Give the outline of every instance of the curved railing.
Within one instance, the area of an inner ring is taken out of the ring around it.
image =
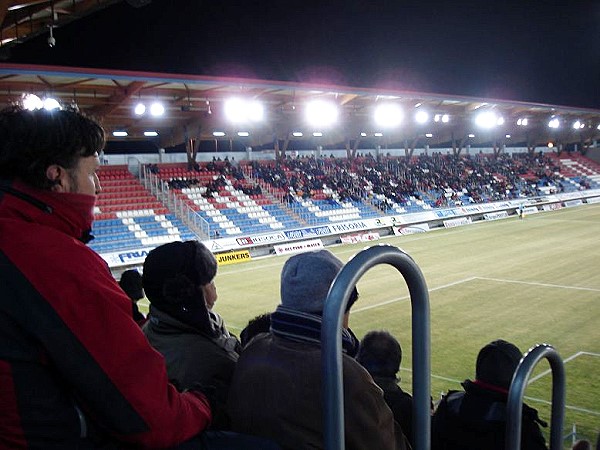
[[[341,330],[344,311],[353,288],[365,272],[378,264],[388,264],[396,268],[403,276],[409,289],[412,311],[412,352],[413,374],[413,450],[428,450],[430,446],[430,325],[428,290],[423,276],[418,266],[411,257],[398,248],[387,245],[379,245],[365,249],[354,256],[342,269],[331,286],[324,308],[321,334],[323,351],[322,355],[324,410],[324,441],[326,450],[344,450],[344,425]]]
[[[557,351],[551,346],[547,344],[538,344],[530,349],[521,360],[514,374],[509,392],[507,407],[507,416],[505,450],[521,450],[521,439],[522,409],[524,392],[533,369],[544,357],[549,361],[552,373],[552,399],[550,441],[550,450],[562,450],[562,435],[564,418],[565,398],[565,379],[564,364]]]

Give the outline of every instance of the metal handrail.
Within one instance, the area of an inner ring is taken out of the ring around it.
[[[565,379],[564,364],[558,353],[550,344],[537,344],[526,353],[519,363],[512,380],[507,403],[507,416],[505,450],[520,450],[521,444],[522,409],[524,392],[533,369],[544,357],[549,361],[552,373],[552,396],[550,442],[550,450],[559,450],[563,448],[562,443],[563,439],[562,434],[563,430],[565,403]]]
[[[349,298],[354,286],[366,271],[379,264],[389,264],[396,268],[403,276],[408,286],[411,299],[412,315],[413,400],[413,450],[428,450],[430,446],[430,323],[428,290],[423,276],[418,266],[411,257],[398,248],[388,245],[379,245],[364,249],[357,254],[344,266],[331,285],[324,307],[321,331],[322,341],[322,357],[324,408],[324,441],[326,450],[344,450],[344,424],[341,329],[343,315]]]

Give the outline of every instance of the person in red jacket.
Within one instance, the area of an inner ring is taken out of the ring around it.
[[[0,448],[64,449],[69,448],[166,448],[181,445],[185,448],[204,448],[211,436],[201,432],[207,428],[212,418],[209,400],[199,391],[179,392],[168,380],[164,360],[150,345],[132,317],[131,302],[112,276],[105,262],[84,243],[89,242],[95,199],[101,188],[97,175],[99,165],[98,154],[105,144],[104,131],[96,122],[73,109],[28,110],[15,106],[0,112]]]

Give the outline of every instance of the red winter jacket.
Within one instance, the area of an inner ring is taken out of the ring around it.
[[[91,226],[95,196],[48,192],[31,188],[21,183],[0,181],[0,448],[96,448],[107,445],[119,448],[128,443],[147,448],[168,447],[189,439],[207,427],[211,419],[210,406],[201,393],[180,393],[168,382],[164,359],[149,344],[139,327],[132,318],[131,302],[112,277],[105,262],[82,242]]]

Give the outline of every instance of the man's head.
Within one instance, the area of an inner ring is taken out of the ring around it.
[[[151,304],[160,310],[167,313],[184,322],[202,328],[208,326],[208,310],[216,300],[216,291],[214,287],[213,280],[217,272],[217,263],[213,254],[201,243],[197,241],[178,241],[162,245],[152,250],[145,259],[143,273],[143,285],[145,293]],[[213,294],[214,298],[207,298]]]
[[[321,250],[294,255],[288,259],[282,268],[280,291],[282,305],[298,311],[316,314],[321,314],[332,282],[343,267],[343,263],[328,250]],[[349,300],[346,310],[347,312],[358,297],[358,293],[355,287]]]
[[[98,155],[105,145],[105,136],[102,127],[96,122],[73,109],[57,109],[50,111],[43,109],[31,111],[18,106],[13,106],[0,112],[0,177],[7,179],[18,179],[36,188],[61,192],[71,192],[95,195],[100,189],[96,171],[99,164]]]
[[[391,377],[395,377],[400,368],[402,357],[402,350],[400,345],[396,338],[386,331],[371,331],[365,335],[363,339],[360,343],[360,347],[356,359],[372,376]]]
[[[509,389],[515,371],[522,356],[521,351],[513,344],[503,340],[497,340],[488,344],[481,349],[478,355],[476,363],[476,379],[489,384],[506,389]]]
[[[129,269],[122,273],[119,281],[119,285],[132,301],[137,301],[144,297],[143,287],[142,282],[142,277],[138,270],[133,269]]]

